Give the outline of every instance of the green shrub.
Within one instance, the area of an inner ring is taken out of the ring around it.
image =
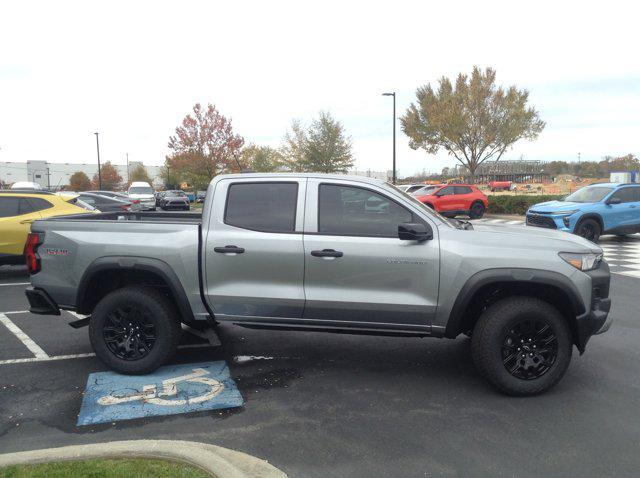
[[[503,214],[524,215],[530,206],[546,201],[559,200],[565,196],[559,195],[537,195],[533,196],[517,195],[488,195],[489,207],[488,205],[487,213],[491,214]]]

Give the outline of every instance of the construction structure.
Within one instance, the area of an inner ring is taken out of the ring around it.
[[[516,183],[542,183],[551,181],[550,175],[545,172],[545,162],[538,160],[522,160],[494,161],[485,161],[475,170],[475,182],[481,183],[493,181],[510,181]],[[457,165],[448,169],[447,176],[454,177],[469,178],[469,172],[467,168],[461,165]]]

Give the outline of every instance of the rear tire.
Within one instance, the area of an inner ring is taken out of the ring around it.
[[[483,203],[479,202],[476,202],[472,204],[472,205],[469,212],[469,217],[472,219],[478,219],[482,218],[485,212],[485,207]]]
[[[180,338],[180,328],[178,314],[173,305],[168,298],[156,290],[142,287],[126,287],[112,292],[103,298],[94,308],[89,325],[89,336],[92,347],[99,359],[112,370],[125,374],[148,374],[172,359],[175,354]]]
[[[597,220],[591,218],[587,218],[580,221],[576,226],[574,232],[575,234],[580,236],[595,243],[597,243],[602,232],[602,228]]]
[[[557,309],[546,302],[531,297],[517,296],[504,299],[489,307],[482,315],[475,326],[471,340],[471,351],[474,362],[480,374],[503,393],[515,396],[529,396],[542,393],[553,387],[564,375],[571,361],[572,349],[571,333],[566,321]]]

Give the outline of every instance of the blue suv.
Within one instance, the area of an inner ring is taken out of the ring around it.
[[[531,226],[550,228],[574,233],[592,241],[596,243],[602,234],[614,234],[622,236],[633,233],[640,232],[640,184],[608,183],[599,183],[582,188],[560,201],[551,201],[537,204],[529,208],[526,215],[526,225]]]

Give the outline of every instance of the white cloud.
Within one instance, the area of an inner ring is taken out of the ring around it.
[[[529,88],[533,102],[549,125],[538,142],[517,144],[509,157],[574,159],[579,150],[584,158],[637,151],[638,121],[640,65],[637,61],[636,8],[632,2],[440,2],[245,2],[113,2],[4,2],[0,8],[0,161],[43,159],[55,162],[87,162],[95,160],[94,131],[100,131],[102,158],[122,163],[127,151],[132,159],[160,165],[164,158],[168,136],[196,101],[215,103],[248,141],[277,145],[293,117],[307,120],[321,110],[330,110],[351,132],[359,168],[386,169],[391,161],[391,100],[379,95],[391,89],[398,92],[398,115],[406,109],[417,86],[470,69],[475,64],[497,68],[499,82]],[[424,168],[433,171],[454,163],[445,155],[433,157],[409,149],[398,125],[398,164],[405,175]]]

